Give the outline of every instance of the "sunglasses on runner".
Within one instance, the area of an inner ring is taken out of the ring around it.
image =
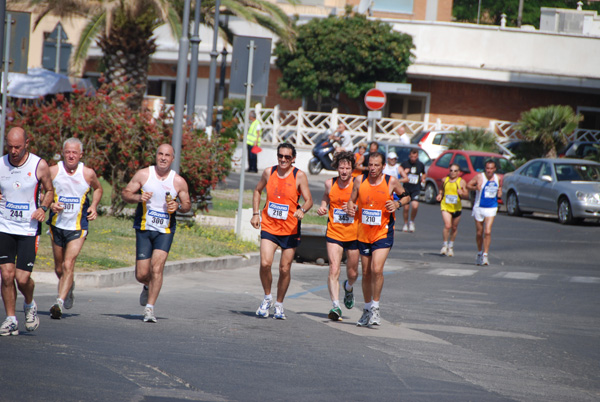
[[[277,155],[278,159],[284,159],[288,161],[291,161],[293,157],[291,156],[293,155],[283,155],[278,153]]]

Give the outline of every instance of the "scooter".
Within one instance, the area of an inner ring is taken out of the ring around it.
[[[336,143],[328,138],[333,133],[329,129],[318,136],[315,142],[315,145],[312,151],[313,157],[308,164],[308,170],[311,175],[318,175],[323,168],[331,171],[336,170],[332,167],[333,155]]]

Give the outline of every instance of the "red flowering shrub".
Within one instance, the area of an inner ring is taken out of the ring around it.
[[[83,162],[112,185],[111,205],[116,213],[124,207],[120,193],[137,170],[154,163],[157,147],[163,143],[171,143],[173,129],[166,110],[162,111],[159,117],[154,119],[149,111],[133,112],[117,99],[126,99],[128,95],[123,93],[121,97],[107,96],[119,90],[111,86],[102,86],[92,97],[78,91],[68,96],[58,94],[51,102],[15,102],[10,108],[15,111],[9,120],[7,130],[16,125],[23,127],[30,136],[30,150],[53,165],[60,156],[63,141],[71,137],[78,137],[84,145]],[[200,132],[193,130],[191,126],[185,124],[183,129],[180,172],[189,184],[190,194],[194,199],[200,198],[230,172],[234,141],[216,136],[209,140]]]

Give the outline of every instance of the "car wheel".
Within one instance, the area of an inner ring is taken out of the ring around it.
[[[427,183],[425,189],[424,197],[424,201],[429,204],[433,204],[436,202],[437,192],[435,186],[431,183]]]
[[[520,210],[518,202],[518,198],[515,192],[513,191],[512,191],[508,193],[506,209],[507,209],[507,214],[511,216],[520,216],[522,215],[522,211]]]
[[[316,158],[312,158],[309,162],[308,167],[309,173],[313,175],[318,175],[322,169],[322,163]]]
[[[570,224],[574,223],[574,221],[569,200],[565,197],[563,197],[559,200],[557,213],[558,215],[558,219],[559,223],[564,224]]]

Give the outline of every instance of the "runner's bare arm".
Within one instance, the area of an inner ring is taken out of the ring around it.
[[[330,191],[332,184],[332,179],[328,179],[325,183],[325,191],[322,199],[321,204],[316,213],[320,216],[324,216],[328,212],[328,208],[327,207],[330,201],[329,196]]]
[[[355,178],[353,182],[353,186],[350,198],[345,207],[344,210],[349,216],[355,216],[356,208],[356,201],[358,198],[358,190],[360,186],[362,176],[359,176]]]
[[[191,209],[191,201],[189,193],[189,188],[187,182],[178,173],[175,177],[174,182],[175,189],[177,193],[177,197],[176,197],[167,203],[167,212],[171,214],[177,211],[184,213],[188,213]]]
[[[269,167],[263,171],[263,172],[261,177],[254,190],[253,195],[253,199],[252,203],[253,207],[253,215],[250,221],[252,226],[256,229],[260,228],[260,203],[262,191],[266,187],[269,175]]]
[[[312,195],[309,188],[308,181],[306,174],[302,171],[298,171],[297,176],[298,189],[299,189],[301,195],[304,200],[304,204],[294,212],[294,217],[300,220],[304,217],[305,212],[309,211],[313,204]]]
[[[149,175],[149,168],[144,168],[135,173],[134,177],[130,181],[122,192],[122,197],[125,202],[129,203],[133,203],[146,202],[152,197],[152,193],[150,192],[139,194],[137,193],[148,179]]]
[[[36,171],[36,175],[41,183],[45,191],[44,195],[39,205],[39,208],[31,215],[32,219],[42,222],[45,218],[45,211],[40,207],[49,207],[54,197],[54,190],[50,173],[50,169],[46,161],[42,159],[38,164]]]
[[[97,209],[103,194],[103,189],[94,170],[88,167],[84,167],[84,177],[89,184],[93,188],[93,193],[92,200],[90,206],[87,211],[87,217],[88,221],[96,220],[97,216]]]

